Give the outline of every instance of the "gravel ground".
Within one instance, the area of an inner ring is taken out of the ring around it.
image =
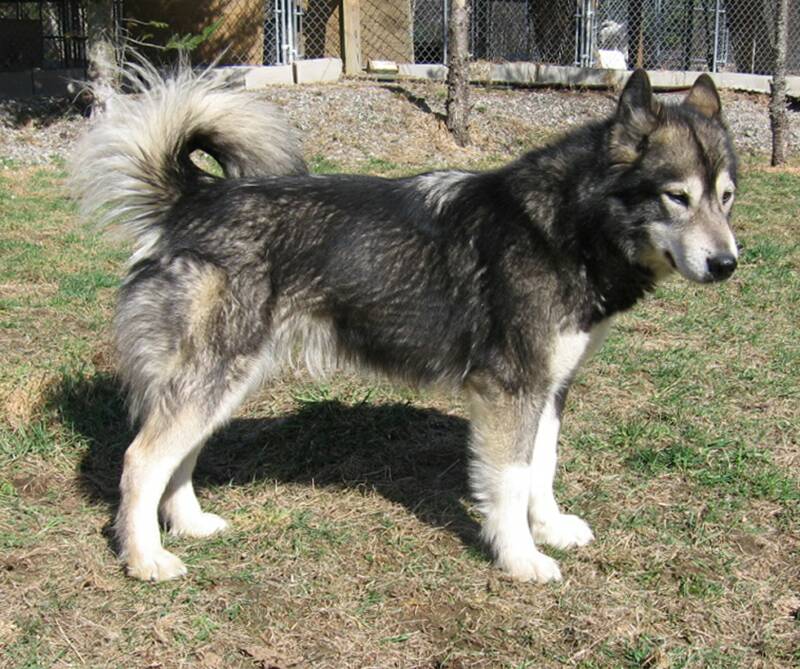
[[[325,161],[329,169],[409,169],[416,165],[475,165],[516,156],[526,148],[572,126],[609,113],[615,105],[612,93],[540,89],[473,88],[472,97],[473,112],[471,118],[473,145],[463,150],[455,145],[443,125],[445,91],[442,85],[424,82],[381,83],[352,81],[334,85],[275,87],[261,94],[282,106],[304,138],[306,156],[313,161]],[[89,121],[65,101],[40,98],[34,101],[0,100],[0,160],[8,159],[27,164],[46,163],[55,158],[68,158],[71,147]],[[770,139],[766,97],[723,92],[723,106],[740,153],[763,154],[769,150]],[[790,111],[790,153],[800,150],[800,112]]]

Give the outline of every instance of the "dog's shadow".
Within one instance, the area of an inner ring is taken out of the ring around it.
[[[374,490],[387,499],[403,505],[421,521],[454,534],[466,545],[478,547],[478,525],[466,511],[463,499],[467,496],[466,465],[468,422],[461,418],[404,404],[345,404],[336,400],[297,404],[296,410],[276,418],[238,418],[218,432],[203,449],[194,478],[196,488],[220,485],[243,485],[260,480],[333,487]],[[120,388],[111,374],[99,373],[93,376],[67,379],[51,392],[50,404],[65,425],[79,433],[90,444],[79,465],[79,485],[86,499],[108,505],[109,519],[107,535],[111,543],[110,523],[119,500],[118,488],[124,451],[135,434],[128,425]]]

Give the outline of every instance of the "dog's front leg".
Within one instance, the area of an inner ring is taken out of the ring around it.
[[[547,396],[511,395],[496,388],[472,387],[469,393],[472,423],[470,477],[472,488],[484,518],[482,535],[493,553],[497,566],[514,578],[525,581],[533,580],[542,583],[561,579],[561,574],[556,561],[537,550],[529,525],[528,514],[531,485],[531,463],[535,437],[540,416],[547,400]]]
[[[560,421],[566,395],[566,386],[548,399],[539,418],[530,466],[530,494],[529,515],[530,527],[536,543],[544,543],[561,549],[586,545],[595,537],[587,523],[577,516],[561,513],[554,497],[553,487],[557,458],[557,445],[560,427]]]

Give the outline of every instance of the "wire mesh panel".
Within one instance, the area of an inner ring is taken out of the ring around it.
[[[447,3],[443,0],[414,0],[412,4],[413,14],[413,29],[412,34],[414,63],[442,63],[446,62],[447,40]]]
[[[602,52],[616,53],[615,63],[624,62],[628,68],[746,72],[763,74],[771,72],[775,39],[775,0],[470,0],[470,49],[474,59],[494,61],[526,61],[594,67],[602,64]],[[449,0],[416,0],[412,3],[414,59],[420,63],[445,62],[447,53],[446,19]],[[800,2],[794,0],[790,7],[788,68],[790,72],[800,71]],[[361,0],[378,5],[377,0]]]
[[[758,73],[768,73],[772,71],[775,45],[776,2],[761,0],[727,0],[726,28],[729,32],[729,37],[726,68],[735,71]],[[790,49],[796,51],[799,43],[790,36],[789,43]]]
[[[498,61],[533,60],[534,34],[533,5],[529,2],[512,2],[505,0],[471,0],[470,49],[475,59]]]
[[[475,59],[495,61],[532,61],[563,64],[571,63],[574,57],[574,23],[576,8],[574,0],[554,0],[547,2],[536,0],[471,0],[471,48]]]
[[[770,74],[774,64],[776,0],[468,0],[470,19],[469,45],[473,60],[518,61],[597,67],[609,62],[650,69],[697,70]],[[193,61],[204,64],[219,59],[220,64],[278,64],[304,58],[342,57],[341,0],[105,0],[122,19],[126,35],[154,47],[147,55],[158,58],[166,45],[191,41]],[[85,66],[88,0],[71,0],[31,2],[0,0],[0,70]],[[358,0],[362,62],[375,59],[422,63],[443,63],[447,60],[449,0]],[[788,72],[800,74],[800,0],[790,0]]]
[[[341,57],[340,20],[340,0],[305,0],[296,3],[301,13],[301,56],[305,58]]]
[[[719,70],[727,61],[729,34],[725,4],[712,0],[610,0],[599,3],[596,23],[593,27],[597,34],[598,49],[615,50],[623,54],[629,67],[644,67],[650,69],[695,70]],[[583,58],[593,61],[593,57],[582,53]]]
[[[468,4],[470,12],[470,51],[474,59],[493,61],[531,61],[568,64],[573,63],[575,46],[574,36],[576,8],[574,0],[470,0]],[[447,28],[448,0],[415,0],[414,5],[413,45],[415,61],[419,63],[444,63],[447,56]]]
[[[5,71],[32,68],[63,68],[82,67],[86,64],[85,43],[86,37],[84,8],[80,2],[63,0],[59,2],[0,2],[0,69]]]
[[[417,2],[413,0],[360,0],[360,31],[362,54],[362,62],[366,63],[370,59],[391,60],[397,62],[414,62],[414,22]]]
[[[163,48],[187,38],[198,37],[191,51],[192,60],[198,63],[209,63],[219,58],[220,64],[260,64],[264,62],[265,48],[266,7],[264,0],[236,0],[229,2],[218,0],[177,0],[167,3],[156,0],[125,0],[123,10],[123,24],[127,35],[134,40],[137,47],[147,52],[148,57],[156,59],[169,56],[170,48],[165,53]]]
[[[600,52],[617,52],[629,68],[771,73],[775,40],[775,0],[469,0],[470,18],[470,48],[473,59],[493,61],[530,61],[554,64],[572,64],[590,67],[601,65]],[[408,49],[406,34],[409,18],[413,61],[419,63],[443,63],[447,57],[447,32],[448,0],[361,0],[362,38],[367,35],[365,56],[402,60]],[[793,0],[790,7],[788,68],[790,72],[800,72],[800,2]]]
[[[197,32],[213,21],[220,21],[220,26],[208,40],[198,47],[196,56],[207,62],[225,46],[227,50],[222,62],[234,64],[281,64],[304,58],[341,57],[341,0],[234,0],[224,3],[217,0],[212,1],[187,3],[181,6],[180,15],[161,20],[190,32]],[[360,4],[360,34],[363,63],[370,59],[385,59],[403,62],[414,62],[413,0],[362,0]],[[153,0],[128,0],[125,11],[138,12],[146,4],[159,5],[164,16],[164,5]],[[190,16],[195,18],[187,23]]]
[[[787,70],[791,73],[800,74],[800,3],[796,0],[791,0],[789,8],[788,37]]]
[[[592,43],[596,50],[578,47],[576,62],[587,65],[596,65],[599,50],[616,51],[623,54],[628,67],[644,67],[649,69],[726,71],[764,74],[772,72],[775,40],[775,0],[597,0],[595,13],[578,17],[582,30],[594,36]],[[789,68],[796,70],[800,64],[800,23],[796,1],[791,9],[789,42],[790,46]]]
[[[233,65],[287,64],[302,58],[335,57],[340,55],[339,0],[175,0],[167,4],[156,0],[126,0],[124,7],[125,24],[132,35],[148,35],[143,41],[150,41],[162,46],[169,41],[171,36],[201,35],[210,28],[214,29],[193,49],[192,58],[196,63],[211,62],[220,57],[219,63]]]

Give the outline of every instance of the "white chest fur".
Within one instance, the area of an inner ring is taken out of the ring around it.
[[[583,363],[600,347],[608,332],[611,322],[610,318],[597,324],[588,332],[573,330],[565,330],[559,333],[554,340],[551,350],[549,369],[552,384],[559,388],[570,381]]]

